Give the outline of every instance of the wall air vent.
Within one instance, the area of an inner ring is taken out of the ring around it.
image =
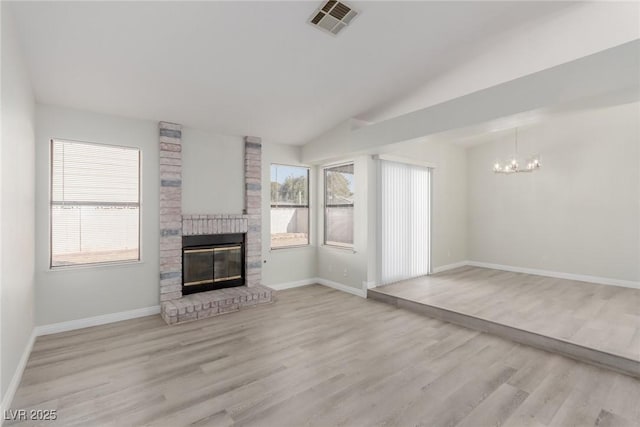
[[[312,25],[322,30],[331,34],[336,35],[348,25],[359,13],[343,2],[334,0],[328,0],[321,5],[310,17],[308,22]]]

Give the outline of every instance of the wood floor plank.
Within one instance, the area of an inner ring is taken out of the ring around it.
[[[455,426],[464,427],[476,427],[480,426],[489,427],[498,427],[502,425],[529,395],[528,393],[505,383],[501,385],[489,396],[475,408],[459,423]]]
[[[551,427],[580,426],[593,425],[596,421],[600,413],[603,402],[605,402],[609,394],[614,381],[614,377],[605,373],[601,370],[587,365],[582,365],[578,369],[577,379],[572,386],[570,393],[568,397],[548,425]]]
[[[640,382],[634,379],[624,375],[617,375],[610,392],[606,399],[603,408],[607,411],[632,421],[640,425]]]
[[[4,423],[19,426],[232,426],[370,426],[375,425],[484,426],[621,425],[638,425],[640,421],[637,399],[640,392],[640,382],[632,378],[404,310],[316,285],[279,292],[275,304],[170,327],[154,316],[38,338],[11,409],[57,409],[58,419],[52,422],[25,421]],[[617,293],[603,291],[598,295],[612,299]],[[449,288],[440,292],[460,299]],[[491,271],[482,277],[496,277]]]
[[[630,421],[624,418],[612,413],[602,410],[596,420],[594,425],[598,427],[637,427],[638,424]]]
[[[615,286],[604,285],[475,267],[462,267],[450,271],[408,280],[376,288],[375,291],[471,315],[517,328],[560,339],[631,359],[640,362],[640,290]]]
[[[573,386],[577,380],[579,364],[572,363],[571,361],[564,359],[559,363],[547,374],[545,378],[518,408],[504,425],[511,427],[517,427],[523,425],[530,425],[531,421],[535,421],[533,425],[548,425],[551,421],[570,394]]]

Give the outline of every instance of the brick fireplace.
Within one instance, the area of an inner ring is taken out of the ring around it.
[[[160,297],[162,317],[169,325],[213,316],[242,309],[259,303],[272,302],[273,294],[270,288],[261,285],[262,251],[261,230],[261,139],[254,137],[245,137],[244,145],[245,199],[245,211],[241,214],[206,213],[195,215],[182,215],[182,128],[179,124],[159,122],[160,160]],[[183,267],[182,262],[183,236],[201,236],[232,235],[244,234],[244,281],[245,285],[183,295]]]

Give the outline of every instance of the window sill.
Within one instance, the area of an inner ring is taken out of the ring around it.
[[[290,250],[300,249],[309,248],[313,246],[311,244],[307,244],[305,245],[297,245],[278,247],[272,247],[270,248],[270,252],[276,252]]]
[[[357,253],[354,248],[353,246],[342,246],[336,245],[324,244],[319,247],[332,250],[341,251],[339,252],[353,253],[353,254]]]
[[[144,264],[144,260],[137,260],[135,261],[125,261],[117,262],[99,263],[85,264],[62,266],[51,267],[50,265],[46,271],[52,272],[63,271],[71,271],[93,269],[103,269],[123,267],[132,267]]]

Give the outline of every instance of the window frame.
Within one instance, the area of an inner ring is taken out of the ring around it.
[[[123,145],[104,143],[84,141],[61,138],[50,138],[49,143],[49,193],[48,198],[49,210],[49,270],[53,271],[114,266],[123,266],[142,263],[143,261],[142,255],[143,251],[142,244],[142,212],[143,208],[142,197],[142,148]],[[81,144],[108,147],[112,147],[136,151],[138,155],[138,171],[137,175],[138,185],[138,203],[123,202],[121,206],[136,206],[138,209],[138,231],[137,235],[138,245],[138,259],[92,262],[68,265],[53,265],[53,207],[56,205],[98,206],[110,206],[119,205],[119,203],[109,202],[100,203],[92,202],[83,203],[81,202],[53,202],[53,195],[54,157],[54,142]]]
[[[307,244],[294,244],[274,247],[272,244],[271,215],[271,210],[275,207],[279,207],[273,205],[271,198],[271,180],[269,180],[269,191],[270,195],[269,200],[270,204],[269,209],[269,244],[270,250],[282,250],[300,248],[305,248],[311,246],[311,232],[312,228],[311,219],[311,167],[303,165],[295,165],[283,163],[271,162],[269,173],[274,166],[281,166],[305,169],[307,173],[307,205],[292,205],[289,207],[298,208],[307,208],[307,222],[308,226],[307,235]]]
[[[337,242],[329,243],[327,241],[327,208],[328,210],[327,201],[327,170],[334,169],[346,166],[352,166],[354,171],[353,173],[354,179],[354,197],[355,195],[355,161],[352,160],[341,163],[328,165],[322,168],[323,196],[323,246],[333,248],[353,251],[355,247],[355,198],[351,205],[354,211],[354,218],[352,221],[352,243],[341,243]]]

